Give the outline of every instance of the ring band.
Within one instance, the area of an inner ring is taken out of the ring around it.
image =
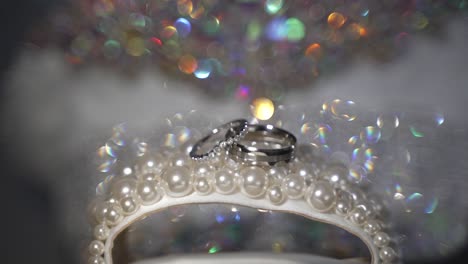
[[[198,141],[192,148],[189,155],[194,160],[199,161],[214,157],[218,153],[223,149],[225,149],[237,142],[244,137],[248,126],[248,121],[244,119],[238,119],[227,123],[212,130],[210,134]],[[199,153],[203,148],[207,144],[217,136],[221,136],[221,139],[217,140],[213,143],[213,147],[209,147],[208,150]]]
[[[251,146],[246,146],[236,141],[229,150],[229,154],[234,158],[242,161],[257,162],[263,162],[274,163],[282,161],[288,161],[293,159],[295,147],[297,141],[295,136],[291,133],[285,130],[269,125],[249,125],[244,139],[253,139],[254,144]],[[276,148],[264,148],[255,146],[257,142],[267,144],[275,144]]]

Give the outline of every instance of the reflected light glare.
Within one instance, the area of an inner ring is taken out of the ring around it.
[[[257,98],[252,102],[251,109],[253,115],[257,118],[261,120],[266,120],[270,119],[273,115],[275,110],[274,104],[270,99],[266,98]]]
[[[123,169],[124,176],[125,175],[130,175],[132,173],[132,169],[129,167],[127,167]]]

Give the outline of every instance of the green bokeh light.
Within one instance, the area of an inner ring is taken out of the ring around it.
[[[209,254],[213,254],[219,252],[220,250],[220,248],[216,246],[214,246],[210,248],[208,252]]]
[[[265,10],[267,13],[272,15],[278,13],[281,9],[283,6],[283,0],[267,0],[265,3]]]
[[[295,18],[290,18],[286,20],[287,35],[287,39],[294,42],[299,41],[304,38],[305,34],[305,27],[304,25],[299,19]]]

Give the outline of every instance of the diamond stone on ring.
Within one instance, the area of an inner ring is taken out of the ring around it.
[[[211,133],[200,140],[193,146],[190,152],[190,156],[193,160],[200,161],[206,160],[213,157],[224,149],[226,149],[243,138],[246,132],[248,124],[248,121],[244,119],[238,119],[227,123],[212,130]]]

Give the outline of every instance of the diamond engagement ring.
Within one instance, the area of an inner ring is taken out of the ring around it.
[[[213,157],[223,149],[227,148],[245,136],[246,131],[248,124],[247,120],[243,119],[238,119],[227,123],[212,130],[211,133],[200,140],[193,146],[190,152],[190,157],[194,160],[200,161],[201,160],[206,160]]]

